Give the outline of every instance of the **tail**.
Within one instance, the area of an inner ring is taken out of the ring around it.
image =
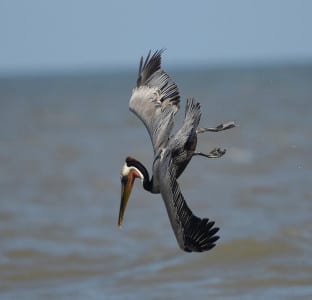
[[[189,125],[196,130],[199,124],[201,116],[201,110],[200,103],[198,102],[193,98],[188,98],[187,101],[185,111],[185,119],[184,123]]]

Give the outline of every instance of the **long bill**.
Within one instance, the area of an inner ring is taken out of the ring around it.
[[[119,213],[118,222],[118,226],[121,227],[123,220],[124,214],[128,200],[130,196],[134,181],[135,178],[131,172],[127,175],[122,177],[121,180],[121,200]]]

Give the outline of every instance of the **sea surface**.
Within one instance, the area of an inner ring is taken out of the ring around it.
[[[165,68],[180,88],[181,106],[175,130],[182,124],[186,97],[194,97],[201,102],[202,112],[201,127],[215,126],[225,121],[235,121],[239,126],[225,132],[200,134],[197,151],[207,152],[216,147],[227,148],[227,154],[219,159],[194,158],[179,180],[182,191],[190,207],[197,216],[212,218],[220,229],[220,239],[213,250],[203,253],[185,253],[178,248],[161,197],[147,193],[137,180],[128,205],[122,229],[116,227],[120,200],[120,171],[126,156],[130,155],[138,159],[151,170],[153,155],[151,143],[143,125],[128,109],[128,101],[136,81],[137,69],[121,72],[96,72],[0,78],[0,299],[187,299],[312,299],[312,65],[271,66],[188,69]]]

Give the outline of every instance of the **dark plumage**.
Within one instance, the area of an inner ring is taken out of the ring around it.
[[[121,174],[122,180],[122,198],[118,223],[121,225],[125,208],[130,194],[132,185],[135,178],[142,178],[144,189],[154,193],[160,193],[164,201],[172,228],[179,245],[186,252],[201,252],[209,250],[214,247],[216,242],[220,238],[216,234],[220,228],[214,227],[214,222],[206,218],[202,219],[194,215],[188,206],[181,192],[177,179],[183,172],[194,155],[202,155],[210,158],[221,157],[226,150],[214,149],[207,155],[200,152],[195,152],[197,144],[197,134],[208,131],[222,131],[235,126],[233,122],[222,124],[212,128],[198,128],[201,116],[200,104],[193,98],[187,99],[185,111],[185,117],[182,127],[171,137],[171,133],[174,123],[174,117],[179,108],[180,98],[177,86],[161,68],[161,56],[163,49],[153,53],[149,52],[146,59],[141,58],[136,86],[133,91],[129,104],[130,110],[143,122],[149,133],[154,149],[154,157],[152,175],[151,179],[144,165],[132,157],[127,158]]]

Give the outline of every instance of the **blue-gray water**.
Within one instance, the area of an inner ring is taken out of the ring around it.
[[[146,131],[141,123],[128,109],[128,102],[136,77],[136,71],[118,74],[101,74],[0,80],[0,299],[189,299],[311,299],[312,292],[312,67],[308,66],[175,71],[167,69],[179,86],[182,97],[182,106],[176,127],[181,124],[186,96],[193,96],[203,104],[201,126],[214,126],[223,121],[235,120],[240,126],[226,132],[201,134],[198,149],[203,152],[219,146],[227,149],[226,155],[220,159],[194,158],[180,180],[181,189],[194,213],[215,220],[220,229],[220,241],[212,251],[199,254],[184,253],[177,247],[161,197],[144,192],[138,180],[131,196],[122,230],[117,227],[120,192],[119,172],[127,154],[136,157],[150,168],[152,160],[152,147]]]

